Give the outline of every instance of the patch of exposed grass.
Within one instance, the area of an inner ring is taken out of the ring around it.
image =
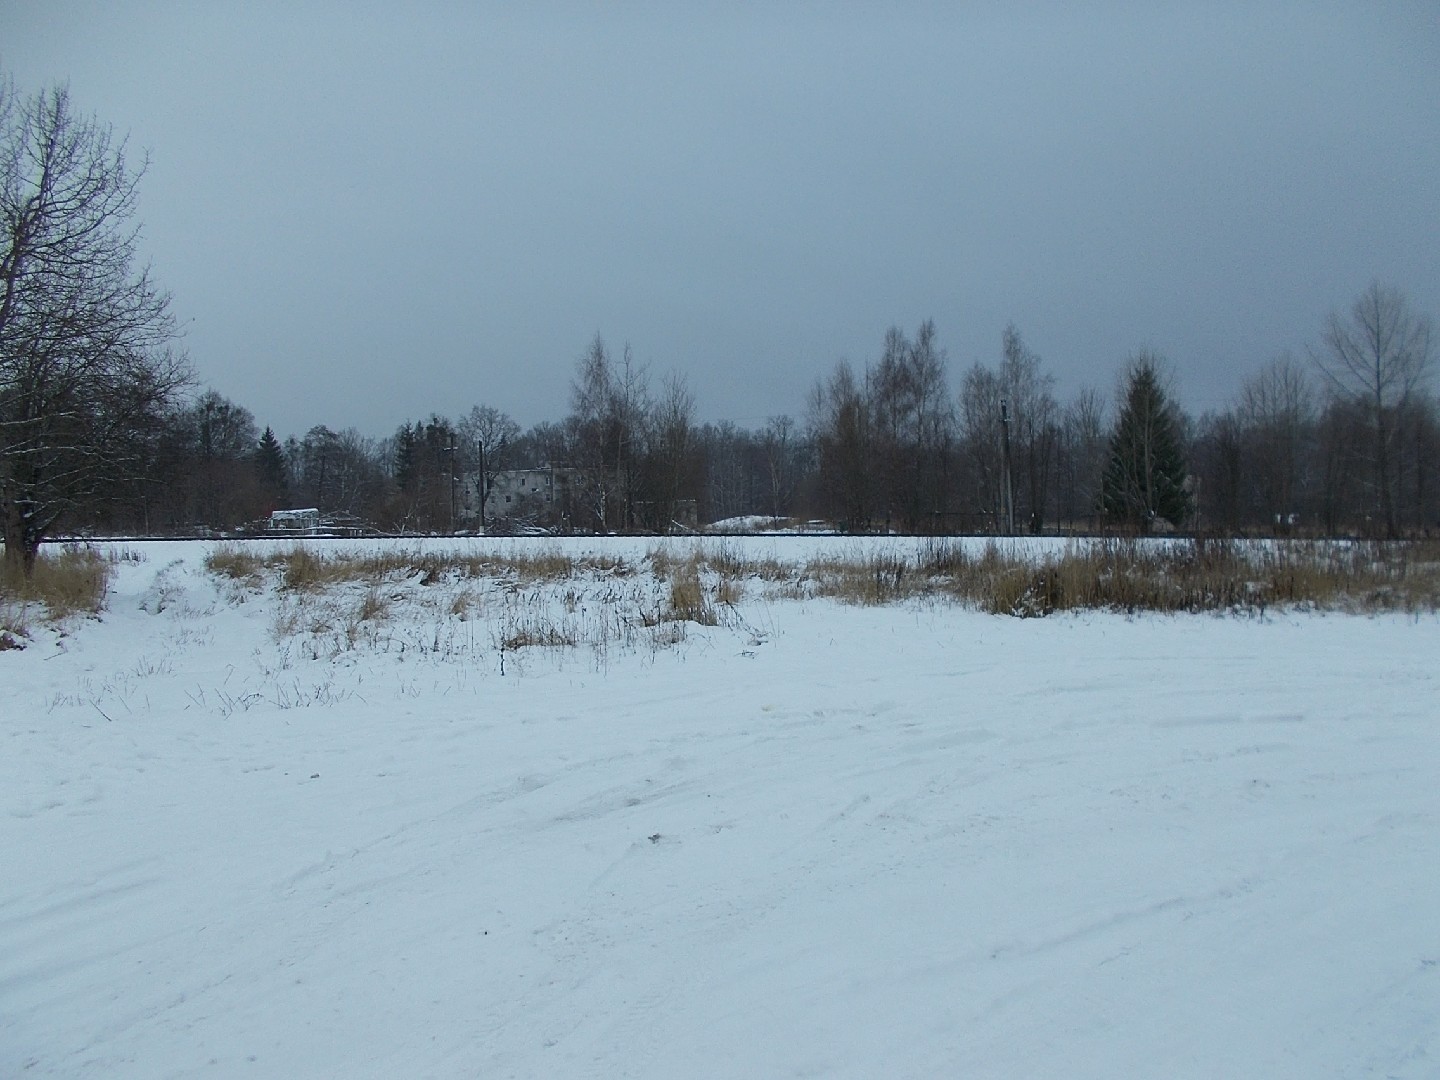
[[[874,605],[889,603],[914,595],[917,590],[908,558],[896,551],[884,550],[850,559],[834,558],[810,560],[805,566],[805,577],[813,581],[815,595],[834,598],[853,604]]]
[[[391,599],[383,594],[377,587],[371,586],[365,591],[355,609],[354,616],[355,620],[361,622],[375,622],[382,621],[389,616],[392,604]]]
[[[1440,610],[1440,543],[1254,542],[1174,539],[1076,541],[1062,551],[1043,556],[1021,542],[933,540],[909,551],[895,544],[820,558],[748,557],[736,542],[657,545],[639,563],[614,555],[572,555],[553,548],[506,553],[430,552],[397,548],[354,552],[302,545],[287,549],[218,547],[205,564],[222,579],[272,585],[279,594],[272,628],[277,641],[294,638],[297,654],[320,658],[363,647],[432,658],[473,657],[490,648],[517,656],[524,649],[585,646],[601,657],[608,648],[664,648],[684,640],[687,625],[744,622],[737,607],[745,600],[832,598],[862,606],[942,599],[996,614],[1027,618],[1075,610],[1182,612],[1261,612],[1276,606],[1369,612]],[[484,616],[489,633],[468,621]]]
[[[218,545],[208,552],[203,563],[208,572],[234,581],[258,584],[266,568],[266,560],[259,552],[240,544],[228,543]]]
[[[760,558],[745,556],[737,545],[721,543],[705,549],[705,565],[724,578],[739,580],[751,578],[766,582],[775,583],[792,580],[796,574],[794,565],[775,557]]]
[[[0,567],[0,633],[9,643],[4,648],[18,648],[31,635],[35,621],[60,622],[77,615],[95,615],[102,611],[115,565],[132,557],[124,552],[108,557],[89,547],[67,546],[55,551],[42,551],[37,557],[32,574],[28,576]]]
[[[463,588],[454,593],[449,604],[449,614],[463,621],[470,618],[481,605],[480,596],[470,588]]]
[[[952,596],[993,613],[1029,617],[1070,610],[1101,609],[1123,611],[1187,612],[1226,611],[1261,612],[1274,605],[1371,612],[1440,610],[1440,563],[1422,545],[1407,542],[1359,544],[1295,541],[1250,544],[1223,540],[1179,540],[1162,543],[1109,540],[1074,544],[1062,554],[1036,561],[991,545],[978,557],[968,555],[959,547],[921,552],[920,565],[932,584]]]
[[[520,649],[536,647],[565,647],[579,645],[579,638],[565,627],[549,622],[538,622],[510,628],[499,640],[500,650],[513,652]]]
[[[418,578],[424,586],[455,579],[504,579],[520,584],[562,580],[583,572],[623,577],[633,575],[637,569],[622,557],[597,555],[572,556],[555,548],[513,553],[432,552],[398,549],[359,551],[339,549],[322,550],[299,543],[288,549],[254,553],[237,544],[219,546],[206,557],[206,569],[220,576],[246,581],[269,572],[278,574],[283,588],[298,591],[313,590],[348,582],[370,583],[393,578]]]
[[[674,567],[669,576],[669,590],[668,603],[664,616],[667,621],[694,622],[701,625],[712,626],[718,625],[718,618],[713,604],[701,579],[701,563],[699,555]]]
[[[944,597],[991,613],[1031,617],[1072,610],[1183,612],[1228,611],[1261,612],[1274,605],[1360,612],[1440,610],[1440,542],[1357,543],[1313,541],[1242,542],[1219,540],[1142,541],[1119,539],[1075,542],[1060,554],[1040,556],[1016,543],[992,540],[980,548],[955,540],[927,540],[911,558],[892,547],[850,556],[812,559],[784,574],[766,574],[766,581],[780,583],[771,595],[831,597],[852,604],[878,605],[920,598]],[[742,575],[752,566],[723,554],[706,565]]]

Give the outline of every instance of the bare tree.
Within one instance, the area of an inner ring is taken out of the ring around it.
[[[817,453],[817,482],[824,512],[848,531],[863,531],[871,525],[875,513],[873,431],[870,397],[848,363],[842,359],[829,379],[818,381],[811,394],[809,422]]]
[[[339,434],[323,424],[313,426],[294,448],[290,469],[296,483],[296,490],[303,504],[327,511],[339,508]]]
[[[582,471],[583,496],[600,531],[633,526],[635,517],[634,503],[640,483],[639,471],[643,436],[650,410],[648,370],[635,362],[628,343],[618,364],[613,361],[598,333],[586,354],[579,360],[572,386],[572,422],[578,459],[575,463]]]
[[[1016,326],[1009,324],[1002,337],[1002,359],[998,372],[977,363],[967,372],[960,389],[960,425],[967,455],[976,478],[978,500],[984,514],[1000,529],[1007,516],[1003,511],[1008,494],[1005,488],[1004,435],[1002,413],[1009,418],[1013,460],[1018,463],[1019,492],[1030,532],[1041,532],[1049,499],[1059,433],[1059,409],[1053,395],[1053,377],[1041,371],[1041,359],[1026,347]]]
[[[1048,502],[1059,430],[1058,420],[1059,408],[1053,394],[1054,378],[1041,372],[1041,359],[1025,345],[1017,327],[1012,323],[1007,326],[1003,336],[1001,377],[1005,395],[1013,412],[1013,435],[1016,446],[1030,531],[1037,534],[1042,531]]]
[[[1005,398],[1005,388],[1000,375],[977,361],[966,373],[962,381],[959,397],[959,423],[965,454],[973,481],[973,491],[967,492],[967,501],[973,509],[977,509],[992,531],[1003,531],[1004,506],[1001,416],[1001,403]]]
[[[1321,350],[1311,352],[1312,359],[1336,395],[1364,407],[1370,423],[1372,476],[1378,512],[1388,537],[1399,533],[1395,501],[1395,420],[1428,374],[1431,356],[1432,325],[1428,318],[1414,314],[1406,297],[1397,289],[1374,281],[1353,304],[1348,319],[1332,312],[1327,322]]]
[[[612,505],[616,480],[612,467],[614,450],[621,437],[611,430],[611,409],[615,391],[614,366],[601,336],[597,333],[586,353],[578,360],[576,374],[571,386],[572,410],[570,422],[575,460],[570,463],[580,469],[580,497],[600,531],[608,531],[612,518]]]
[[[740,428],[731,420],[703,424],[697,435],[698,453],[701,459],[703,476],[701,513],[705,521],[725,520],[754,512],[756,507],[751,479],[747,466],[752,437],[748,431]]]
[[[1267,523],[1282,530],[1287,529],[1298,508],[1304,476],[1307,446],[1313,438],[1316,415],[1313,391],[1305,370],[1287,353],[1274,361],[1242,387],[1238,417],[1250,440],[1251,466],[1261,510]]]
[[[1101,497],[1101,481],[1108,448],[1108,437],[1103,394],[1092,386],[1081,390],[1064,410],[1057,454],[1060,479],[1060,516],[1073,527],[1082,519],[1089,528],[1099,513]]]
[[[1369,507],[1361,495],[1366,480],[1357,474],[1363,447],[1369,445],[1366,411],[1352,400],[1331,396],[1317,423],[1316,456],[1319,487],[1319,513],[1326,535],[1338,535],[1354,522],[1361,506]]]
[[[1433,504],[1437,488],[1440,484],[1440,402],[1430,393],[1416,393],[1402,417],[1403,440],[1409,451],[1407,455],[1410,470],[1413,520],[1416,527],[1425,531],[1427,536],[1439,523]]]
[[[788,415],[770,416],[760,437],[764,460],[767,485],[767,511],[770,516],[778,518],[791,514],[801,466],[799,459],[800,450],[795,421]]]
[[[1210,412],[1200,416],[1191,454],[1193,466],[1200,485],[1197,491],[1197,528],[1200,521],[1208,531],[1234,534],[1239,531],[1245,516],[1255,463],[1248,452],[1254,440],[1233,407],[1219,412]]]
[[[190,459],[179,484],[191,497],[189,524],[212,528],[237,525],[259,514],[263,500],[252,458],[259,437],[253,414],[210,389],[179,417],[187,439]]]
[[[912,343],[897,326],[888,331],[880,364],[867,373],[867,390],[870,397],[878,494],[889,524],[896,521],[909,531],[918,531],[923,524],[933,524],[933,515],[942,508],[946,458],[949,451],[953,417],[946,383],[944,351],[938,346],[934,324],[928,320],[921,325]]]
[[[465,457],[474,452],[473,464],[477,475],[478,523],[482,531],[486,525],[485,508],[495,480],[499,473],[509,467],[513,447],[520,434],[519,426],[509,415],[491,406],[476,405],[459,423],[459,432]]]
[[[65,517],[91,509],[118,480],[143,470],[148,435],[189,377],[185,363],[167,348],[176,335],[168,298],[135,263],[136,229],[132,224],[137,184],[145,168],[127,165],[124,144],[95,120],[75,115],[65,88],[55,88],[21,100],[10,85],[0,85],[0,503],[7,565],[30,573],[40,543]]]
[[[647,526],[664,532],[688,523],[682,521],[681,505],[683,500],[694,498],[698,490],[698,440],[694,422],[695,400],[683,375],[672,373],[663,380],[661,396],[651,408],[647,453]]]

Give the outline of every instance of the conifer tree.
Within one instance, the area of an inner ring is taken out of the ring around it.
[[[288,470],[284,452],[272,429],[268,425],[258,441],[254,457],[256,474],[268,498],[275,504],[275,508],[288,501]]]
[[[1107,517],[1138,532],[1149,532],[1157,520],[1165,520],[1178,527],[1189,518],[1192,502],[1185,486],[1186,470],[1173,406],[1162,386],[1158,358],[1143,352],[1129,366],[1124,402],[1111,439],[1110,459],[1104,474],[1102,490],[1103,509]]]

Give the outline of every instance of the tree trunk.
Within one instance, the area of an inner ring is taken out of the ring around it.
[[[38,531],[31,528],[20,506],[12,502],[5,507],[4,522],[4,565],[8,575],[22,575],[27,578],[32,577],[39,548],[40,538]]]

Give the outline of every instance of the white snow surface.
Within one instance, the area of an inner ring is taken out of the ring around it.
[[[203,572],[206,544],[130,544],[106,612],[0,659],[0,1077],[1437,1077],[1440,1067],[1440,620],[1330,615],[1000,618],[937,602],[864,609],[818,600],[749,600],[726,626],[692,626],[674,646],[517,650],[500,665],[482,609],[447,649],[363,647],[310,660],[275,638],[276,592],[245,594]],[[767,550],[813,554],[807,540],[775,540]],[[657,542],[611,541],[637,558]]]

